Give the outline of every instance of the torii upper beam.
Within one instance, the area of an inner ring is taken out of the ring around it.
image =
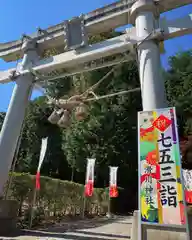
[[[70,51],[54,56],[35,62],[33,67],[33,71],[37,71],[41,74],[46,74],[52,71],[57,70],[62,68],[66,69],[66,70],[87,62],[104,57],[110,56],[119,53],[125,52],[130,49],[130,60],[132,60],[135,56],[133,49],[133,45],[143,40],[136,37],[135,27],[129,29],[128,33],[122,35],[118,37],[112,38],[99,43],[88,46],[77,51]],[[185,17],[169,21],[164,18],[160,19],[160,29],[158,29],[153,33],[149,39],[154,38],[160,38],[160,40],[165,40],[181,36],[185,34],[192,34],[192,14],[185,16]],[[6,83],[12,81],[11,76],[11,72],[15,71],[15,69],[8,69],[10,70],[0,72],[0,83]],[[26,70],[19,72],[22,74],[26,74],[30,70]]]
[[[88,34],[92,35],[101,33],[106,32],[121,26],[125,25],[130,24],[130,10],[135,1],[136,0],[122,0],[117,2],[113,3],[102,8],[97,9],[94,11],[84,15],[86,29]],[[64,45],[63,36],[64,32],[63,27],[63,23],[61,23],[46,29],[47,35],[40,35],[38,40],[39,48],[42,52],[45,50],[52,48],[56,48],[59,50],[63,50]],[[23,53],[21,50],[22,41],[20,40],[10,42],[6,43],[0,43],[0,57],[8,62],[15,61],[19,58],[23,58]],[[160,14],[185,5],[192,4],[192,0],[153,0],[157,5],[157,10]],[[37,33],[35,33],[30,36],[33,38],[37,36]]]

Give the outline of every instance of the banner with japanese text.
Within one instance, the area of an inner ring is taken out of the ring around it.
[[[186,202],[192,204],[192,170],[184,169],[183,168],[183,172],[184,186],[185,196]]]
[[[111,198],[115,198],[118,197],[118,193],[117,180],[117,173],[118,167],[111,167],[110,165],[109,169],[110,167],[109,180],[109,195]]]
[[[175,108],[168,108],[164,109],[160,109],[153,111],[146,111],[138,113],[139,163],[139,168],[140,180],[139,185],[140,199],[141,223],[149,223],[178,225],[182,225],[186,224],[185,208],[183,192],[182,186],[181,167],[178,136],[176,119]]]
[[[93,195],[94,185],[94,171],[95,163],[95,159],[87,159],[87,168],[86,173],[85,188],[85,196],[90,197]]]

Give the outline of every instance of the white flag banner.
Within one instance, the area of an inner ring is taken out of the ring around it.
[[[186,202],[192,204],[192,170],[183,169],[182,171],[183,177],[184,190],[185,194],[185,198]]]
[[[86,172],[85,187],[85,191],[84,193],[86,197],[91,197],[93,195],[94,187],[94,171],[95,163],[95,159],[87,159],[87,168]]]
[[[110,167],[110,181],[109,179],[110,186],[117,186],[117,173],[118,167]]]
[[[182,172],[183,170],[183,174],[184,186],[185,190],[192,191],[192,170],[183,169]]]
[[[44,159],[47,148],[48,137],[43,139],[42,140],[41,148],[39,162],[37,172],[40,172],[41,167]]]
[[[86,183],[88,183],[90,181],[94,181],[94,174],[95,160],[97,159],[87,159],[87,163],[86,178]]]
[[[118,193],[117,182],[117,173],[118,167],[111,167],[110,165],[109,169],[110,167],[109,182],[109,194],[110,198],[114,198],[118,197]]]

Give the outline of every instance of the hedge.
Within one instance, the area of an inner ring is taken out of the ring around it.
[[[81,215],[83,207],[84,201],[83,193],[84,191],[84,186],[73,182],[65,181],[60,180],[42,176],[41,179],[41,190],[37,192],[36,202],[35,209],[35,224],[45,221],[49,221],[56,218],[61,218],[65,216],[72,217]],[[29,174],[23,173],[14,173],[12,182],[8,196],[9,199],[13,199],[19,201],[19,210],[18,214],[19,218],[22,223],[28,224],[30,212],[33,204],[35,180],[35,176]],[[86,199],[86,208],[85,215],[90,216],[96,216],[106,214],[107,210],[108,200],[108,196],[106,189],[95,188],[93,196]]]

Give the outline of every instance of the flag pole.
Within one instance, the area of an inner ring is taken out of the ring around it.
[[[111,180],[111,166],[109,166],[109,180],[108,195],[108,213],[107,214],[108,218],[111,218],[111,198],[110,194]]]
[[[29,229],[33,228],[32,227],[34,215],[34,208],[36,204],[36,200],[37,192],[36,186],[34,189],[33,198],[31,210],[31,214],[30,219]]]
[[[86,198],[85,193],[83,199],[83,205],[82,214],[82,218],[83,220],[85,216],[86,204]]]
[[[111,218],[111,202],[110,191],[110,187],[107,189],[109,189],[108,192],[108,196],[109,194],[108,199],[108,218]]]

